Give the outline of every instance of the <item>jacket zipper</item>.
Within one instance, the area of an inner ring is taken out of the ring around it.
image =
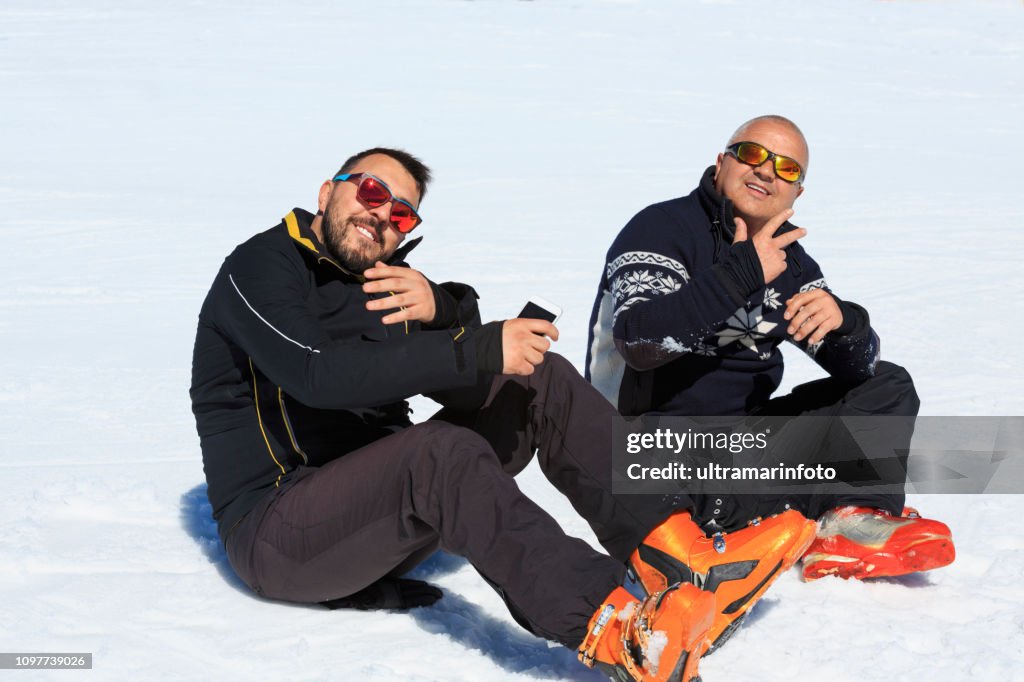
[[[296,440],[294,433],[283,399],[283,390],[278,386],[278,398],[283,420],[293,448],[302,458],[304,464],[309,465],[309,458],[299,446]]]

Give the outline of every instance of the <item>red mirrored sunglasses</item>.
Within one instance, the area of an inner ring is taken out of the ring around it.
[[[348,173],[335,176],[333,181],[342,181],[355,180],[359,182],[356,195],[358,200],[373,208],[381,206],[391,201],[391,207],[389,219],[395,229],[404,234],[409,233],[423,221],[415,208],[408,202],[395,196],[387,185],[380,179],[368,173]]]

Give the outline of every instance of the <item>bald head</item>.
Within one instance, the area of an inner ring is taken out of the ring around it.
[[[729,139],[727,146],[736,142],[750,140],[749,133],[752,129],[759,129],[765,126],[781,128],[787,131],[793,137],[793,142],[802,147],[802,154],[794,156],[806,173],[809,162],[809,148],[805,136],[797,125],[792,121],[784,116],[771,114],[759,116],[749,120],[739,126]]]

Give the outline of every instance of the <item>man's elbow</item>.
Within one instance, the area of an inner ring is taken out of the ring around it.
[[[666,363],[672,359],[672,355],[665,350],[662,344],[648,341],[636,341],[632,342],[616,339],[615,344],[618,351],[628,366],[637,371],[648,371],[656,368]]]

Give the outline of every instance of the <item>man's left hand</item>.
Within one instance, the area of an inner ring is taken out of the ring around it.
[[[827,333],[840,327],[843,322],[843,315],[834,298],[825,289],[817,288],[794,295],[786,303],[785,319],[790,321],[787,331],[797,342],[809,337],[809,344],[820,343]]]
[[[364,271],[363,275],[368,281],[361,287],[365,293],[390,293],[394,295],[371,300],[366,303],[366,308],[371,311],[402,309],[386,315],[382,319],[383,324],[388,325],[410,320],[418,320],[424,323],[430,323],[436,315],[435,301],[432,289],[426,277],[420,272],[407,267],[389,266],[379,260],[373,267]]]

